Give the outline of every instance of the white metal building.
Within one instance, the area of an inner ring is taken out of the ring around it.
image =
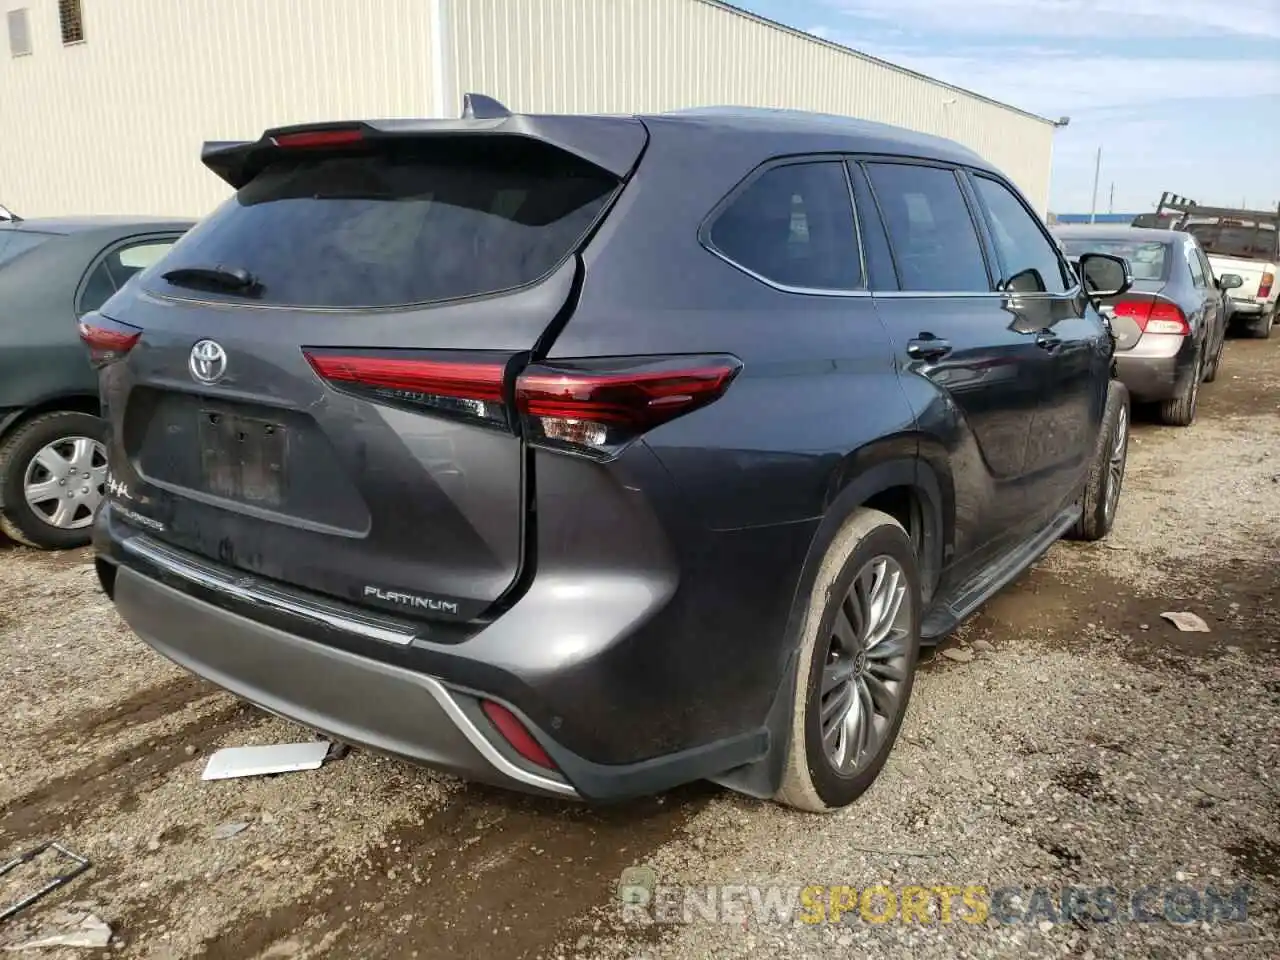
[[[887,122],[960,140],[996,164],[1020,185],[1043,214],[1047,204],[1053,133],[1052,122],[710,0],[0,0],[6,15],[7,43],[0,44],[0,202],[26,216],[103,213],[202,215],[226,197],[226,187],[198,162],[203,140],[256,139],[265,128],[298,122],[365,118],[458,116],[465,91],[486,92],[517,112],[652,112],[697,105],[747,105],[809,109]]]

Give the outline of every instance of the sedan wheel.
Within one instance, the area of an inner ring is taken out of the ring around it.
[[[55,528],[66,530],[82,529],[89,526],[105,494],[106,474],[106,450],[102,443],[90,437],[74,436],[62,438],[42,447],[28,465],[23,488],[24,498],[36,516]]]

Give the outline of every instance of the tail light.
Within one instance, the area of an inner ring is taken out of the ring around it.
[[[505,740],[521,757],[538,766],[550,770],[556,770],[555,765],[545,750],[524,725],[517,716],[504,706],[489,700],[481,700],[482,710]]]
[[[137,343],[141,337],[143,330],[114,320],[92,312],[85,315],[79,323],[79,337],[88,348],[92,365],[98,369],[124,357]]]
[[[361,143],[364,139],[363,131],[358,128],[344,128],[293,132],[277,134],[271,138],[273,144],[280,148],[320,148],[346,146]]]
[[[509,424],[504,397],[504,384],[510,355],[458,354],[446,360],[419,355],[404,354],[396,356],[304,350],[309,363],[322,378],[343,390],[375,400],[424,412],[433,412],[502,427]]]
[[[722,396],[743,365],[732,356],[701,356],[697,357],[655,357],[578,360],[528,366],[516,382],[515,397],[527,437],[536,444],[607,456],[644,432],[708,404]]]
[[[1269,297],[1274,283],[1275,276],[1273,272],[1269,271],[1265,271],[1262,275],[1260,283],[1257,292],[1257,299],[1265,299]]]
[[[520,431],[534,444],[607,458],[644,432],[708,404],[722,395],[743,366],[734,356],[611,358],[565,361],[527,366],[515,379],[514,398]],[[506,354],[462,353],[388,352],[358,352],[305,348],[304,354],[317,374],[337,389],[383,403],[503,428],[513,428],[506,386],[517,358]]]
[[[1173,303],[1152,298],[1139,300],[1135,299],[1118,301],[1114,306],[1115,316],[1131,318],[1144,333],[1186,335],[1191,333],[1190,327],[1183,312]]]

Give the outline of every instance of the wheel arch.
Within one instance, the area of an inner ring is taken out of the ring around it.
[[[47,396],[30,405],[15,410],[0,419],[0,443],[22,425],[35,417],[54,412],[75,412],[84,413],[94,416],[101,416],[101,407],[98,395],[90,393],[60,393]]]
[[[856,510],[864,508],[878,509],[898,519],[918,546],[922,584],[927,583],[930,592],[936,588],[951,542],[950,525],[955,514],[950,473],[921,457],[922,445],[928,438],[914,434],[904,434],[863,448],[842,459],[829,475],[822,518],[811,540],[797,584],[787,622],[779,682],[766,722],[770,746],[763,759],[713,778],[718,784],[761,798],[773,797],[780,784],[786,762],[786,743],[794,699],[797,653],[809,599],[821,565],[841,528]]]

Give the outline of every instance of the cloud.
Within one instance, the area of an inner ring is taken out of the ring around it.
[[[865,52],[973,91],[1036,112],[1056,115],[1100,108],[1134,106],[1180,100],[1209,100],[1280,93],[1280,59],[1205,60],[1182,57],[1117,57],[1081,56],[1062,51],[1033,49],[1020,46],[1003,48],[972,47],[950,54],[922,53],[919,47],[863,46]]]
[[[826,7],[861,19],[901,25],[917,21],[933,33],[974,34],[986,36],[1131,38],[1137,47],[1144,40],[1173,37],[1202,38],[1208,33],[1273,39],[1280,38],[1280,5],[1274,0],[823,0]]]

